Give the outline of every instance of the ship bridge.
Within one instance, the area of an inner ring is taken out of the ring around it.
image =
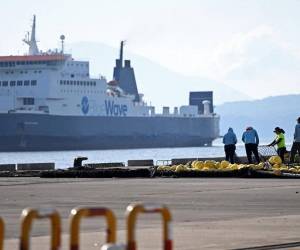
[[[56,53],[58,54],[33,55],[13,56],[0,56],[0,68],[12,68],[20,66],[31,65],[42,65],[51,66],[60,65],[64,63],[64,62],[68,60],[72,60],[71,55],[62,54]]]

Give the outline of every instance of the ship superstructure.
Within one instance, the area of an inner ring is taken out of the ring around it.
[[[89,71],[89,61],[75,61],[70,54],[64,54],[64,35],[61,36],[62,48],[58,50],[43,52],[38,49],[35,32],[36,28],[36,19],[34,15],[32,30],[23,41],[29,46],[28,54],[20,56],[0,56],[0,150],[4,151],[19,150],[46,150],[71,149],[116,148],[152,147],[209,145],[219,134],[219,118],[209,107],[209,102],[198,103],[205,106],[201,114],[197,105],[184,105],[171,112],[168,107],[163,107],[163,114],[156,114],[154,107],[146,105],[138,91],[133,69],[129,60],[125,60],[123,66],[123,57],[124,41],[121,42],[120,55],[116,62],[113,75],[113,80],[108,82],[105,77],[91,78]]]

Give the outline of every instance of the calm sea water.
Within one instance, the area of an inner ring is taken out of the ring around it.
[[[78,156],[85,156],[89,158],[85,163],[114,162],[123,162],[126,164],[128,160],[149,159],[153,159],[155,163],[160,160],[168,160],[175,158],[219,157],[224,156],[223,144],[217,142],[213,147],[200,147],[178,148],[164,148],[142,149],[111,150],[97,150],[75,151],[63,151],[41,152],[18,152],[0,153],[0,164],[15,163],[24,163],[47,162],[54,162],[57,168],[66,168],[72,166],[74,158]],[[245,155],[245,150],[243,145],[238,145],[236,153],[239,157]]]

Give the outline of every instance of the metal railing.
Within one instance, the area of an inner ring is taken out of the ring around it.
[[[171,219],[172,221],[170,210],[166,207],[161,205],[145,204],[132,204],[127,207],[126,213],[127,221],[127,250],[136,250],[137,246],[135,234],[137,215],[141,213],[157,213],[162,215],[163,223],[163,249],[166,250],[172,250],[171,226]]]
[[[106,232],[107,234],[106,243],[113,243],[113,245],[116,241],[116,218],[114,214],[110,209],[101,207],[102,208],[93,208],[83,207],[81,208],[75,208],[71,210],[70,219],[70,249],[73,250],[78,250],[80,246],[80,237],[79,233],[80,229],[80,223],[82,218],[98,217],[103,216],[106,218],[107,226]]]
[[[30,233],[32,224],[34,220],[38,219],[43,219],[47,218],[50,220],[51,224],[51,250],[58,250],[60,249],[61,241],[61,226],[60,217],[57,211],[52,209],[33,209],[27,208],[22,211],[21,220],[21,227],[20,246],[20,250],[29,250],[30,238]]]
[[[0,218],[0,250],[3,250],[4,240],[5,228],[4,223],[1,217]]]

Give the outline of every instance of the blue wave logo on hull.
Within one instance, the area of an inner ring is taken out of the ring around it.
[[[87,114],[89,110],[89,104],[88,97],[84,96],[81,101],[81,109],[83,113],[83,114]]]

